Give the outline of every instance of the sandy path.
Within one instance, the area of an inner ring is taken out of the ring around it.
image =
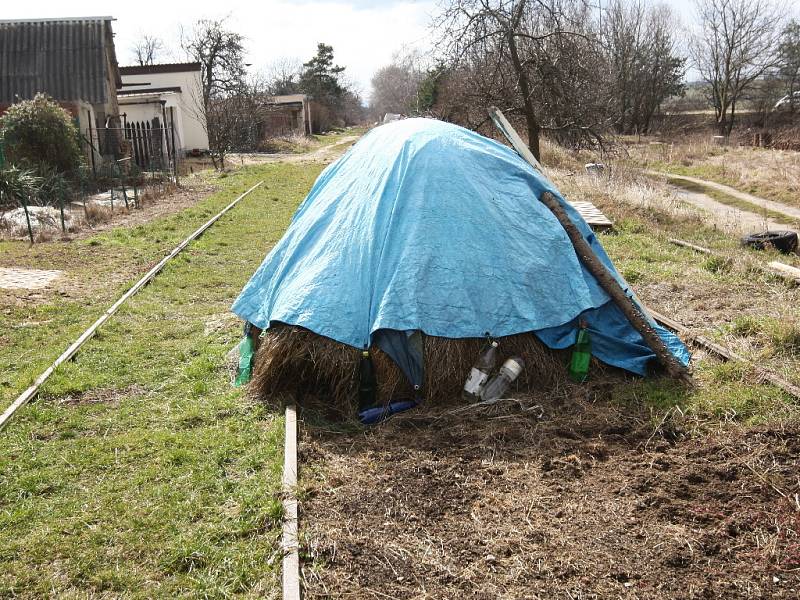
[[[290,163],[313,162],[323,162],[335,158],[345,150],[348,145],[358,140],[360,136],[356,135],[351,135],[343,138],[334,144],[324,146],[310,152],[297,154],[291,153],[278,153],[274,154],[258,153],[240,153],[228,155],[232,164],[237,165],[265,164],[283,162]]]
[[[652,171],[648,171],[648,174],[659,175],[682,180],[712,188],[739,199],[772,211],[783,214],[792,219],[800,219],[800,208],[794,207],[747,193],[738,190],[729,186],[715,182],[688,176]]]
[[[671,185],[667,182],[673,190],[677,198],[701,209],[708,213],[718,227],[727,231],[738,234],[758,232],[768,230],[786,230],[799,231],[796,226],[782,221],[720,202],[705,193],[690,191],[675,185]],[[719,189],[724,192],[750,202],[750,195],[739,192],[735,194],[730,192],[737,192],[731,188],[699,179],[680,176],[653,171],[644,171],[648,175],[681,179]],[[757,199],[762,202],[769,203],[770,207],[762,204],[765,208],[786,214],[788,220],[795,218],[800,219],[800,209],[798,209],[763,199]],[[782,210],[773,209],[772,205],[780,206]]]

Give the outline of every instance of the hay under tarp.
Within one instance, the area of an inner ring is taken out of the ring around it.
[[[355,416],[360,350],[296,326],[276,325],[264,332],[255,359],[251,388],[259,398],[267,401],[287,395],[306,403],[312,402],[345,416]],[[452,339],[424,335],[424,381],[422,395],[426,403],[446,403],[458,399],[465,380],[485,340],[481,338]],[[516,392],[550,391],[568,384],[566,365],[570,352],[549,349],[532,332],[497,338],[501,361],[511,356],[522,356],[526,367],[512,389]],[[374,362],[378,386],[378,401],[383,404],[393,400],[413,398],[412,386],[391,358],[375,346],[370,349]]]

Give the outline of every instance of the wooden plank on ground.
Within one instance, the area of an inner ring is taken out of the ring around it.
[[[800,388],[775,373],[757,366],[734,352],[700,335],[694,334],[681,324],[674,320],[651,309],[645,308],[656,321],[682,336],[687,341],[701,347],[727,361],[735,361],[748,365],[758,375],[761,380],[766,381],[772,384],[800,400]]]
[[[592,203],[588,201],[568,201],[568,203],[574,207],[581,216],[593,230],[598,231],[607,230],[613,228],[613,222],[605,215]]]
[[[800,282],[800,269],[785,264],[777,261],[772,261],[767,264],[769,269],[785,279],[791,279],[797,282]]]
[[[294,404],[286,406],[285,417],[285,446],[283,479],[282,483],[284,514],[282,547],[284,555],[283,562],[283,600],[300,600],[300,587],[298,543],[298,504],[296,492],[297,484],[297,425],[296,408]]]

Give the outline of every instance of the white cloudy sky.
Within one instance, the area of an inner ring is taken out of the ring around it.
[[[436,11],[437,0],[258,0],[249,2],[245,0],[137,0],[115,3],[97,0],[75,0],[67,4],[53,0],[29,0],[4,3],[0,19],[111,15],[117,19],[114,26],[119,64],[132,64],[131,45],[144,33],[158,36],[177,50],[172,60],[183,60],[179,53],[179,26],[189,27],[198,18],[218,18],[228,16],[230,27],[246,35],[250,61],[255,69],[262,69],[278,57],[294,57],[307,60],[315,53],[317,43],[323,41],[333,46],[337,63],[347,66],[347,73],[363,93],[367,94],[372,73],[391,59],[392,54],[405,45],[424,47],[433,36],[429,28],[431,17]],[[691,20],[691,0],[667,0],[687,21]]]

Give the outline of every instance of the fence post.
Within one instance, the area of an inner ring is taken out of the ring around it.
[[[62,234],[66,233],[65,223],[64,206],[64,194],[63,190],[59,190],[59,199],[60,217],[62,229]]]
[[[170,125],[171,133],[173,162],[174,178],[175,185],[179,186],[178,172],[177,151],[175,145],[175,130],[174,126],[175,110],[172,106],[170,112],[171,116]]]
[[[129,204],[127,196],[127,193],[124,181],[124,176],[123,171],[119,164],[119,161],[115,161],[117,162],[117,167],[120,179],[120,184],[122,191],[123,197],[125,204],[126,210],[129,210]]]
[[[23,204],[24,211],[26,218],[27,226],[31,245],[34,244],[34,240],[29,212],[27,204],[27,200],[23,200],[22,204]]]

